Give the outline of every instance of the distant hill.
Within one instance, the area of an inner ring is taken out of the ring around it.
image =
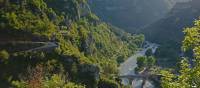
[[[158,43],[165,43],[165,41],[181,42],[183,37],[183,28],[190,26],[196,18],[197,20],[200,15],[200,7],[198,6],[200,3],[200,1],[198,0],[192,0],[194,1],[179,3],[178,2],[166,16],[165,18],[161,19],[160,20],[153,23],[139,30],[140,32],[145,34],[147,39]]]
[[[145,25],[149,24],[158,20],[166,15],[175,4],[176,2],[180,2],[187,1],[189,0],[147,0],[108,0],[90,0],[90,6],[92,7],[92,11],[94,12],[101,18],[105,21],[127,30],[127,31],[132,32],[136,29],[143,27]]]
[[[187,2],[177,3],[172,9],[166,16],[166,17],[162,19],[144,27],[144,28],[138,30],[140,34],[141,33],[144,33],[147,40],[161,44],[162,48],[161,46],[156,55],[160,58],[168,58],[167,61],[173,65],[172,61],[173,62],[175,62],[177,58],[181,55],[180,47],[183,39],[184,33],[183,35],[183,30],[185,27],[189,27],[192,26],[194,20],[197,19],[200,15],[200,10],[199,3],[200,5],[200,0],[192,0],[194,1]],[[166,60],[163,61],[165,63],[166,63]],[[159,62],[161,63],[162,61],[161,61]],[[168,63],[167,65],[169,65]]]

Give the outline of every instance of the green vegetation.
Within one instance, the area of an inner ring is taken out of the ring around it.
[[[7,51],[1,51],[0,56],[7,61],[6,63],[0,62],[0,86],[4,88],[10,87],[27,88],[31,87],[32,88],[53,88],[57,86],[69,88],[80,88],[84,87],[89,88],[102,87],[119,87],[119,82],[114,78],[117,78],[118,70],[118,65],[137,50],[144,40],[144,36],[140,35],[132,35],[123,31],[117,32],[117,28],[100,21],[98,17],[89,10],[86,0],[15,0],[1,0],[0,5],[3,5],[0,11],[0,42],[4,40],[3,44],[0,44],[1,49]],[[42,49],[34,50],[28,52],[24,51],[36,48],[44,45],[46,43],[52,43],[56,45],[55,47]],[[29,41],[30,44],[25,43],[15,44],[9,44],[9,42],[17,42],[19,41]],[[42,73],[36,73],[31,69],[36,68],[41,65],[42,71],[36,71]],[[45,43],[35,45],[36,42],[40,42]],[[27,73],[34,73],[32,74],[25,74]]]
[[[103,78],[101,79],[100,79],[98,87],[103,88],[120,88],[120,85],[117,83],[115,81],[104,78]]]
[[[169,67],[175,67],[175,65],[173,64],[179,63],[177,62],[181,62],[180,61],[179,57],[181,53],[180,48],[179,46],[182,44],[178,44],[177,46],[177,44],[172,42],[168,42],[168,43],[163,44],[157,49],[155,53],[155,57],[157,58],[158,64],[159,66],[171,68]]]
[[[65,78],[67,78],[61,74],[54,74],[48,78],[47,77],[45,78],[44,79],[42,75],[45,75],[44,70],[43,72],[44,68],[40,66],[37,66],[37,67],[29,71],[31,72],[27,75],[30,77],[26,77],[29,79],[18,81],[13,81],[12,83],[15,88],[41,88],[39,87],[44,88],[58,88],[56,87],[61,88],[85,88],[85,87],[81,85],[77,85],[71,82],[67,82]]]
[[[123,88],[121,81],[118,76],[118,65],[127,59],[126,58],[135,53],[142,45],[144,41],[144,36],[142,35],[129,34],[113,26],[103,22],[94,14],[91,12],[86,0],[0,0],[0,75],[0,87],[5,88],[56,88],[54,87],[63,88]],[[200,88],[200,77],[199,73],[200,69],[200,48],[199,44],[200,28],[200,20],[195,22],[195,26],[184,30],[185,36],[182,47],[183,51],[188,52],[193,51],[193,59],[194,61],[186,59],[192,57],[187,57],[179,63],[181,64],[179,72],[162,70],[160,73],[162,74],[161,85],[164,88]],[[138,57],[137,62],[138,66],[135,71],[149,71],[157,73],[161,69],[154,66],[157,61],[160,66],[164,67],[168,65],[175,66],[174,64],[181,59],[177,59],[181,51],[179,53],[179,46],[181,45],[176,42],[180,39],[174,42],[168,41],[163,42],[153,58],[152,49],[148,49],[144,57]],[[159,63],[161,62],[166,62],[167,64]],[[161,38],[159,34],[157,38]]]
[[[1,61],[5,61],[5,60],[9,59],[9,54],[6,50],[2,50],[1,52],[0,50],[0,57]]]
[[[148,49],[145,53],[146,56],[152,56],[153,54],[152,49]]]
[[[154,66],[155,66],[156,60],[153,56],[141,56],[143,57],[138,57],[137,59],[137,63],[138,67],[134,68],[136,69],[136,73],[137,72],[141,71],[145,69],[149,69]]]
[[[149,41],[156,43],[158,43],[160,46],[157,53],[156,58],[158,58],[159,66],[166,67],[172,67],[176,68],[176,66],[175,64],[181,61],[179,58],[180,57],[182,53],[181,49],[182,43],[182,41],[184,37],[183,28],[190,27],[193,25],[193,20],[199,18],[200,10],[199,6],[196,4],[200,2],[197,0],[189,0],[189,2],[187,2],[177,3],[166,16],[159,20],[145,27],[140,30],[139,31],[144,34],[146,39]],[[182,0],[177,0],[179,1],[184,1]],[[192,11],[194,9],[197,11]],[[175,1],[177,1],[176,0],[172,0]],[[185,8],[186,7],[188,8]]]
[[[193,27],[189,28],[187,28],[184,30],[185,36],[183,43],[182,49],[183,51],[187,51],[192,49],[194,54],[194,62],[192,63],[187,60],[188,59],[183,59],[180,64],[181,64],[179,72],[180,73],[174,74],[168,71],[161,71],[161,73],[163,76],[162,81],[161,83],[163,88],[195,88],[199,88],[200,86],[199,82],[200,82],[199,76],[200,77],[199,73],[200,69],[199,63],[200,55],[199,50],[200,52],[199,44],[199,40],[200,40],[198,36],[199,36],[200,24],[200,20],[196,20],[198,21],[195,21],[195,25]],[[178,74],[180,75],[177,75]]]
[[[155,66],[156,60],[153,56],[149,56],[147,60],[147,66],[150,67]]]

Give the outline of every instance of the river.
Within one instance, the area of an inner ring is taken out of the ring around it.
[[[144,56],[145,56],[145,52],[149,49],[152,49],[152,51],[154,54],[159,45],[154,43],[146,42],[145,43],[145,44],[142,50],[135,52],[137,53],[127,59],[124,63],[121,64],[119,68],[119,72],[120,76],[131,75],[135,75],[135,69],[137,66],[137,57]],[[137,79],[131,82],[133,88],[141,88],[143,80],[144,79]],[[148,79],[145,83],[144,87],[147,88],[155,88],[151,81],[148,81]],[[128,79],[122,79],[122,84],[127,85],[130,83]]]

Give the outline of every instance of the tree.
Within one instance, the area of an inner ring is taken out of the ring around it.
[[[110,80],[106,78],[101,78],[98,84],[98,88],[120,88],[119,84],[116,82],[112,80]]]
[[[29,69],[28,75],[27,73],[24,77],[26,78],[20,78],[20,81],[16,80],[18,81],[12,81],[12,86],[15,88],[85,88],[85,86],[78,84],[76,84],[72,82],[71,83],[64,74],[59,72],[60,73],[55,74],[51,74],[51,73],[47,71],[48,72],[44,72],[44,68],[45,69],[42,65],[37,65],[35,68],[31,69]]]
[[[152,56],[153,54],[152,49],[147,49],[147,51],[145,53],[146,56]]]
[[[184,30],[185,36],[183,43],[182,49],[183,51],[187,51],[192,49],[194,54],[194,65],[195,66],[191,67],[189,62],[185,59],[181,61],[181,70],[179,72],[180,74],[178,76],[170,73],[171,72],[162,71],[161,73],[164,77],[162,79],[161,84],[163,88],[196,88],[200,88],[200,55],[200,46],[199,44],[200,38],[199,39],[200,34],[200,20],[196,20],[194,26],[190,28],[187,28]]]
[[[137,60],[137,64],[139,68],[141,67],[145,67],[147,63],[147,61],[146,57],[138,57]]]
[[[154,66],[156,62],[156,60],[153,56],[149,56],[147,59],[147,66],[150,67]]]
[[[6,50],[2,50],[1,52],[0,50],[0,59],[3,61],[7,60],[8,58],[9,60],[9,56],[10,56],[8,52]]]

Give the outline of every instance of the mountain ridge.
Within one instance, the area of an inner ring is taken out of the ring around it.
[[[160,49],[158,49],[157,56],[161,60],[164,58],[168,60],[169,62],[167,63],[172,63],[176,64],[172,61],[178,60],[179,57],[182,56],[181,53],[181,42],[183,41],[183,37],[184,35],[183,30],[187,27],[191,27],[193,23],[193,21],[198,19],[200,14],[200,9],[198,5],[200,2],[199,0],[193,0],[189,2],[187,2],[177,3],[167,15],[163,18],[143,28],[138,30],[139,32],[144,34],[146,39],[150,41],[155,42],[161,45]],[[165,62],[161,61],[160,63]],[[172,64],[171,66],[173,66]]]
[[[177,2],[185,2],[189,0],[176,0],[178,1],[172,0],[153,0],[146,2],[148,1],[142,0],[122,0],[124,1],[118,0],[109,0],[111,1],[103,0],[90,0],[89,3],[92,8],[92,11],[96,13],[99,17],[105,21],[110,23],[116,26],[124,29],[129,32],[135,32],[137,28],[138,29],[144,26],[154,22],[160,19],[166,15],[171,9],[175,4]]]

